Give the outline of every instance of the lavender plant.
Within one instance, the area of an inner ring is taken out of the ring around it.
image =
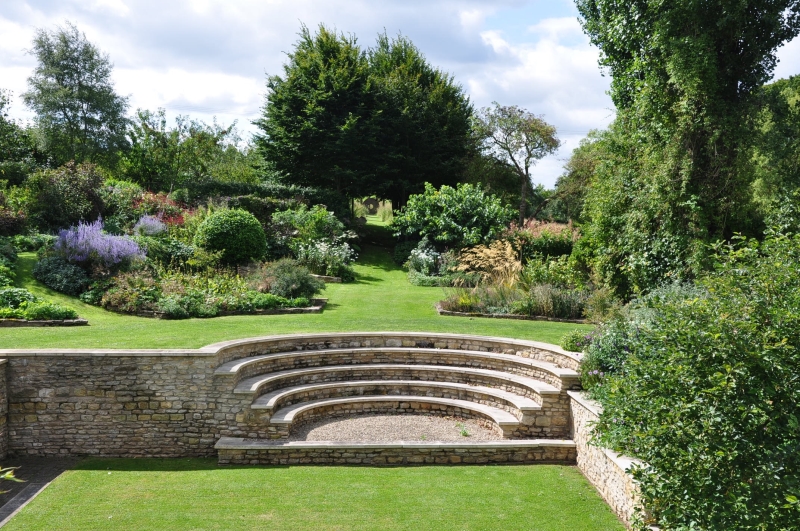
[[[92,223],[81,222],[76,226],[60,231],[54,246],[55,251],[69,262],[84,265],[98,264],[108,267],[116,266],[145,258],[145,254],[138,244],[129,237],[106,234],[103,230],[103,221],[99,219]]]
[[[160,216],[143,215],[133,227],[133,233],[144,236],[155,236],[163,233],[167,230],[167,225],[161,221]]]

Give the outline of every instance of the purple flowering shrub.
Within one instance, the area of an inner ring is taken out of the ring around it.
[[[103,221],[99,219],[92,223],[81,222],[76,226],[60,231],[53,249],[68,262],[84,266],[99,265],[109,268],[122,265],[145,258],[145,253],[137,243],[129,237],[109,234],[103,232]]]
[[[164,233],[168,226],[159,218],[161,216],[143,215],[133,227],[133,233],[144,236],[153,236]]]

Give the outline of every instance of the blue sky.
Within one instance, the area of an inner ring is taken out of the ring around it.
[[[478,108],[496,101],[505,105],[519,105],[555,124],[564,145],[558,153],[543,160],[533,169],[533,181],[552,187],[571,151],[591,128],[603,128],[614,118],[613,107],[606,93],[608,83],[597,67],[597,54],[581,31],[572,0],[386,0],[379,2],[364,0],[15,0],[0,2],[0,88],[10,89],[17,97],[23,90],[36,61],[27,53],[36,27],[51,29],[69,19],[115,63],[113,76],[118,93],[129,96],[132,109],[166,107],[169,117],[184,113],[210,122],[214,117],[224,125],[236,120],[245,139],[254,129],[249,122],[257,116],[264,97],[266,74],[280,73],[286,52],[291,50],[302,22],[312,29],[321,23],[356,35],[363,46],[371,46],[378,32],[406,35],[420,48],[432,64],[454,75]],[[780,50],[777,78],[800,73],[800,40],[796,39]],[[20,120],[32,117],[17,98],[12,107],[12,115]]]

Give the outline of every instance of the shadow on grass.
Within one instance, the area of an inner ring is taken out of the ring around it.
[[[165,472],[200,471],[243,468],[241,469],[253,468],[253,466],[241,465],[235,465],[220,467],[217,462],[217,458],[85,458],[77,463],[72,470],[104,470],[126,472]]]

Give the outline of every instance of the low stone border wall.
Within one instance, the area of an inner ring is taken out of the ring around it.
[[[572,422],[572,438],[577,448],[577,466],[595,487],[601,496],[622,521],[630,528],[640,503],[640,493],[637,483],[627,471],[632,465],[640,462],[607,449],[591,444],[593,424],[598,420],[602,407],[597,403],[585,397],[581,392],[568,391],[571,400]]]
[[[54,320],[35,320],[31,321],[22,319],[0,319],[0,328],[11,327],[43,327],[66,326],[85,326],[89,324],[88,320],[84,319]]]
[[[240,438],[230,438],[224,437],[216,445],[220,464],[241,465],[344,465],[395,466],[449,464],[530,464],[534,463],[575,464],[576,449],[573,441],[542,441],[536,440],[463,444],[459,443],[419,443],[415,442],[379,443],[298,442],[279,444],[272,444]]]
[[[438,302],[435,307],[439,315],[447,316],[466,317],[494,318],[501,319],[522,320],[558,322],[580,324],[588,324],[588,321],[584,319],[568,319],[554,318],[542,316],[530,316],[514,314],[491,314],[483,313],[459,312],[444,310]]]

